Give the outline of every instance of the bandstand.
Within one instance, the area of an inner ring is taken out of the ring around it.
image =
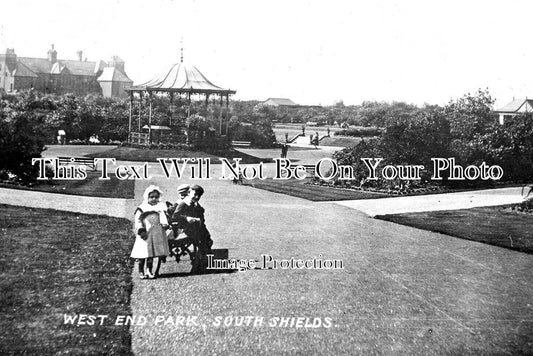
[[[129,116],[129,129],[128,142],[142,144],[152,144],[152,133],[156,127],[152,124],[153,104],[155,95],[169,95],[170,101],[170,107],[168,115],[168,124],[171,128],[173,124],[173,118],[175,109],[187,104],[187,117],[191,116],[191,104],[193,95],[197,95],[204,99],[205,107],[209,107],[210,98],[213,105],[219,105],[221,109],[224,105],[229,108],[229,96],[236,93],[236,90],[226,89],[215,85],[211,82],[194,66],[183,63],[183,56],[182,54],[180,62],[173,65],[161,75],[143,84],[130,87],[125,89],[129,94],[130,101]],[[138,103],[138,114],[135,127],[134,125],[133,110],[136,100]],[[219,111],[219,134],[222,134],[222,110]],[[144,98],[147,98],[148,106],[148,112],[143,107]],[[148,127],[148,133],[141,132],[144,127]],[[142,124],[147,122],[147,126]]]

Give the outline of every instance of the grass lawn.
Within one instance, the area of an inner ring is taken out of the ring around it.
[[[4,205],[0,205],[0,331],[0,354],[131,354],[131,338],[128,326],[114,326],[112,321],[119,315],[131,315],[130,305],[132,260],[128,257],[132,243],[130,222],[124,219]],[[102,325],[73,325],[64,323],[64,314],[110,315],[108,321]]]
[[[431,231],[438,232],[457,237],[490,244],[528,253],[533,253],[533,215],[513,211],[508,207],[483,207],[461,210],[411,213],[376,216],[376,218]]]
[[[110,150],[98,153],[88,155],[89,157],[108,158],[115,158],[118,160],[127,161],[156,162],[156,158],[210,158],[212,164],[220,163],[219,156],[201,151],[175,150],[153,149],[146,149],[131,147],[117,147]],[[258,163],[262,161],[261,159],[246,154],[233,149],[230,149],[221,156],[229,159],[241,157],[242,158],[241,163],[249,164]]]
[[[334,136],[332,135],[331,137],[325,138],[320,141],[320,145],[323,146],[345,147],[349,147],[353,146],[357,144],[361,141],[361,138],[357,137],[338,136]],[[368,140],[371,138],[366,138],[364,139]]]
[[[88,170],[86,179],[82,180],[55,180],[51,182],[43,181],[31,187],[0,183],[0,187],[38,191],[44,192],[68,194],[97,197],[130,199],[134,198],[134,180],[118,180],[114,174],[109,174],[110,180],[99,180],[101,173]]]
[[[278,193],[285,194],[313,201],[338,201],[342,200],[371,199],[387,197],[389,195],[378,193],[341,189],[335,189],[313,184],[304,184],[309,181],[309,179],[301,180],[292,179],[286,180],[280,180],[267,179],[263,180],[255,180],[245,181],[245,184],[257,188]]]

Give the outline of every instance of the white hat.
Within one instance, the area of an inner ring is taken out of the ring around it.
[[[190,187],[188,184],[183,184],[179,186],[178,185],[177,192],[180,194],[188,192]]]

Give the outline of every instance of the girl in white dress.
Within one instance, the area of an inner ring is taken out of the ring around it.
[[[157,276],[161,262],[169,253],[168,240],[165,231],[169,226],[166,214],[167,208],[165,204],[160,202],[162,192],[157,186],[151,185],[144,192],[143,203],[136,208],[134,219],[134,229],[136,236],[135,242],[130,257],[138,259],[139,274],[141,279],[154,278]],[[154,257],[158,257],[156,270],[152,275],[153,259]],[[145,263],[146,265],[146,274],[145,271]]]

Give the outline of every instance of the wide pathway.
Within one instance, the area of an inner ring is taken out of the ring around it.
[[[524,200],[522,187],[513,187],[511,188],[505,188],[484,190],[452,193],[437,194],[418,196],[400,197],[365,200],[361,200],[339,201],[334,203],[364,212],[370,216],[416,212],[451,210],[464,209],[487,206],[495,206],[519,203]]]
[[[35,208],[50,209],[90,214],[105,215],[116,217],[129,217],[130,212],[133,211],[134,203],[131,199],[105,198],[70,195],[12,189],[0,188],[0,203],[18,206],[22,206]]]
[[[213,179],[200,182],[207,190],[201,202],[207,211],[207,222],[217,249],[227,249],[231,258],[261,261],[263,255],[271,255],[275,259],[335,259],[344,261],[342,270],[294,269],[257,269],[241,272],[190,276],[185,273],[190,266],[183,260],[179,265],[170,260],[162,269],[164,278],[150,281],[135,279],[131,302],[133,314],[147,317],[147,324],[132,327],[133,349],[137,355],[190,353],[221,354],[326,354],[513,354],[530,352],[533,348],[533,256],[497,247],[460,239],[373,219],[358,211],[333,203],[317,203]],[[167,194],[165,199],[174,200],[176,186],[185,181],[171,180],[155,175],[151,181],[136,185],[137,201],[148,183],[158,183]]]

